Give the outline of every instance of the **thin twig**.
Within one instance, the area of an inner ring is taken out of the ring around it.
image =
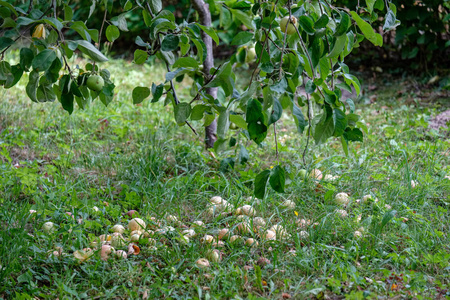
[[[188,103],[192,104],[194,101],[198,100],[197,98],[199,97],[201,92],[206,88],[206,84],[207,85],[214,79],[214,75],[215,76],[222,65],[221,63],[215,70],[212,75],[208,78],[204,84],[199,90],[192,100]]]
[[[177,105],[181,102],[178,99],[175,88],[173,82],[173,80],[169,80],[170,84],[173,95],[174,96],[175,104]],[[198,134],[196,131],[186,119],[185,123],[188,125],[195,135],[199,135]],[[165,61],[166,67],[168,72],[171,72],[169,65],[167,61]]]
[[[29,14],[33,8],[33,0],[30,0],[30,1],[27,13]]]
[[[331,8],[329,9],[335,9],[336,11],[336,8],[334,8],[326,1],[328,0],[323,0],[328,6],[329,7]],[[334,21],[336,22],[335,18],[332,12],[331,11],[331,16]]]
[[[287,31],[291,22],[291,2],[289,1],[288,0],[289,17],[288,22],[286,25],[286,27],[284,33],[284,37],[282,47],[280,62],[279,73],[279,80],[281,80],[282,72],[283,59],[284,51],[286,44],[287,35]],[[296,25],[294,24],[293,24],[294,26]]]
[[[278,146],[277,135],[276,126],[276,122],[273,123],[274,127],[274,137],[275,141],[276,155],[276,159],[278,162],[279,157]]]
[[[255,68],[253,72],[252,73],[251,79],[249,85],[250,86],[251,86],[254,76],[258,68],[261,61],[262,55],[264,51],[265,47],[266,44],[272,27],[272,23],[271,23],[267,32],[264,30],[265,35],[266,33],[266,37],[262,46],[261,52],[259,57]],[[277,0],[274,5],[272,12],[274,12],[275,9],[279,0]]]
[[[98,42],[97,45],[97,49],[101,50],[100,49],[101,43],[101,38],[104,25],[106,21],[107,13],[107,7],[105,4],[105,10],[103,19],[99,34]],[[93,65],[93,71],[95,71],[96,62],[94,60]]]
[[[308,93],[306,93],[308,106],[307,112],[308,118],[308,125],[309,123],[307,134],[307,138],[306,145],[303,152],[302,158],[305,168],[306,166],[306,153],[308,148],[311,130],[311,118],[312,120],[311,110],[312,110],[310,98]],[[303,85],[305,85],[305,80],[303,77]]]
[[[334,72],[333,67],[332,60],[333,59],[329,58],[329,61],[332,74],[331,79],[331,87],[333,91],[334,89]],[[325,38],[328,49],[328,54],[331,51],[330,46],[327,35],[325,33]],[[319,7],[322,14],[324,14],[324,11],[321,3],[319,0]]]
[[[105,11],[102,23],[99,34],[98,49],[99,49],[101,42],[102,32],[104,27],[105,21],[106,23],[107,12],[107,8],[105,5]]]
[[[283,51],[282,47],[281,49],[269,36],[269,39],[278,50]]]
[[[66,56],[64,55],[62,55],[63,59],[65,63],[65,65],[71,77],[72,77],[72,73],[71,75],[72,72],[68,63],[66,59]]]
[[[306,55],[311,68],[313,79],[314,81],[315,79],[315,73],[311,57],[310,56],[306,46],[304,43],[303,39],[297,27],[295,26],[294,25],[295,30],[296,30],[300,40],[301,45],[305,54]]]

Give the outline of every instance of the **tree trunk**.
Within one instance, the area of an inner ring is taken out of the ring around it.
[[[214,67],[214,60],[213,53],[212,38],[204,32],[202,30],[202,39],[206,46],[207,51],[206,58],[203,64],[205,76],[205,82],[208,78],[210,73],[210,69]],[[198,13],[200,19],[200,23],[205,26],[211,26],[211,16],[209,8],[209,5],[202,0],[192,0],[193,6]],[[217,123],[216,118],[209,126],[205,127],[205,144],[206,148],[212,148],[217,138],[216,131],[217,133]],[[217,98],[217,88],[206,88],[205,91],[215,99]]]

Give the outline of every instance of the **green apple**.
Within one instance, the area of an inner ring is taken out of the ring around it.
[[[284,33],[285,31],[288,35],[292,35],[296,33],[298,31],[296,30],[297,24],[297,18],[293,16],[291,16],[291,18],[290,23],[289,20],[289,16],[285,16],[285,17],[281,19],[280,24],[281,31]],[[287,26],[287,30],[286,32],[286,28]],[[289,22],[289,24],[287,23]]]
[[[247,48],[245,61],[246,63],[250,63],[254,62],[256,56],[256,52],[254,47],[250,47],[248,48]]]
[[[299,172],[299,175],[301,179],[304,179],[305,178],[307,174],[307,170],[303,169],[302,168]]]
[[[55,226],[53,222],[47,222],[43,224],[42,229],[45,233],[50,234],[56,231],[56,230]]]
[[[86,84],[88,88],[94,91],[98,91],[97,92],[102,90],[104,85],[104,81],[102,77],[98,75],[93,75],[89,77]]]

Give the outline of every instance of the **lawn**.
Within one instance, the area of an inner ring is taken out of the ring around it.
[[[84,110],[76,109],[70,117],[59,103],[32,103],[25,95],[25,80],[10,90],[0,89],[0,297],[7,299],[337,299],[450,299],[450,179],[450,140],[447,132],[427,129],[430,118],[449,107],[449,94],[435,86],[427,86],[432,102],[421,97],[408,79],[395,80],[388,76],[374,80],[371,75],[365,75],[365,95],[354,99],[365,131],[364,143],[351,143],[348,158],[344,154],[339,140],[331,139],[320,147],[310,143],[304,167],[302,157],[306,138],[297,133],[290,113],[285,113],[277,124],[278,160],[273,131],[259,147],[245,140],[243,133],[232,131],[237,143],[247,146],[249,161],[229,169],[220,161],[236,153],[235,147],[212,155],[203,148],[203,136],[196,136],[185,126],[176,126],[171,107],[145,100],[141,105],[132,105],[131,91],[135,85],[147,86],[162,82],[164,71],[160,65],[136,66],[127,61],[118,60],[101,65],[108,68],[116,85],[116,98],[107,108],[97,101]],[[253,198],[253,179],[257,173],[280,163],[289,170],[285,194],[281,194],[269,189],[264,199]],[[132,217],[140,217],[146,224],[144,232],[131,234],[128,225]],[[186,80],[176,84],[180,99],[189,99],[190,82]],[[323,176],[320,181],[301,174],[302,168],[322,170]],[[106,255],[102,240],[114,244],[116,252]],[[347,206],[336,202],[338,193],[349,194]],[[123,240],[112,229],[117,224],[124,226]],[[209,201],[214,196],[219,196],[228,202],[214,205]],[[209,258],[209,266],[199,266],[199,258]],[[202,134],[202,121],[195,121],[192,125]],[[118,258],[118,249],[128,253],[127,258]]]

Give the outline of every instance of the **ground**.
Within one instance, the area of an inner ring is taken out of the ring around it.
[[[69,116],[58,103],[33,103],[24,96],[25,82],[10,90],[0,90],[0,206],[0,296],[9,299],[70,299],[132,299],[137,298],[204,299],[449,299],[450,241],[449,235],[450,171],[450,142],[447,128],[433,128],[433,119],[449,109],[449,93],[437,83],[428,84],[428,78],[420,79],[363,74],[364,95],[354,98],[365,137],[364,142],[351,144],[348,158],[343,152],[339,140],[331,139],[324,145],[310,144],[305,167],[301,154],[307,139],[297,133],[290,112],[285,112],[277,127],[279,159],[275,157],[274,133],[270,133],[264,143],[258,147],[234,131],[237,142],[248,148],[249,161],[226,172],[220,171],[220,160],[235,154],[235,148],[215,154],[216,159],[203,149],[203,138],[194,136],[187,127],[176,127],[171,107],[147,100],[137,106],[132,105],[131,90],[135,85],[150,86],[152,82],[160,83],[164,72],[159,65],[138,67],[126,61],[116,61],[101,66],[109,69],[118,88],[115,100],[106,108],[98,102]],[[269,190],[264,199],[252,198],[254,174],[279,163],[289,170],[286,193],[282,194]],[[114,224],[123,224],[125,244],[116,244],[116,250],[130,251],[127,259],[101,256],[99,236],[111,242]],[[137,216],[146,222],[146,229],[130,249],[128,224],[131,218]],[[217,237],[222,228],[258,243],[248,246],[224,238],[222,246]],[[320,179],[300,176],[302,169],[320,169],[324,176]],[[251,204],[256,215],[238,217],[236,209]],[[178,83],[180,99],[189,98],[189,81]],[[221,196],[228,204],[212,205],[212,196]],[[210,267],[198,267],[197,260],[209,257]],[[42,231],[45,222],[54,223],[55,231]],[[275,229],[276,240],[267,239],[267,229]],[[221,257],[215,262],[211,255],[211,249],[218,249]],[[339,193],[347,193],[348,201],[336,202]],[[204,235],[212,235],[213,243],[207,243]],[[190,227],[196,235],[185,238]],[[202,122],[192,122],[200,132]],[[203,221],[205,226],[197,226],[194,221]]]

